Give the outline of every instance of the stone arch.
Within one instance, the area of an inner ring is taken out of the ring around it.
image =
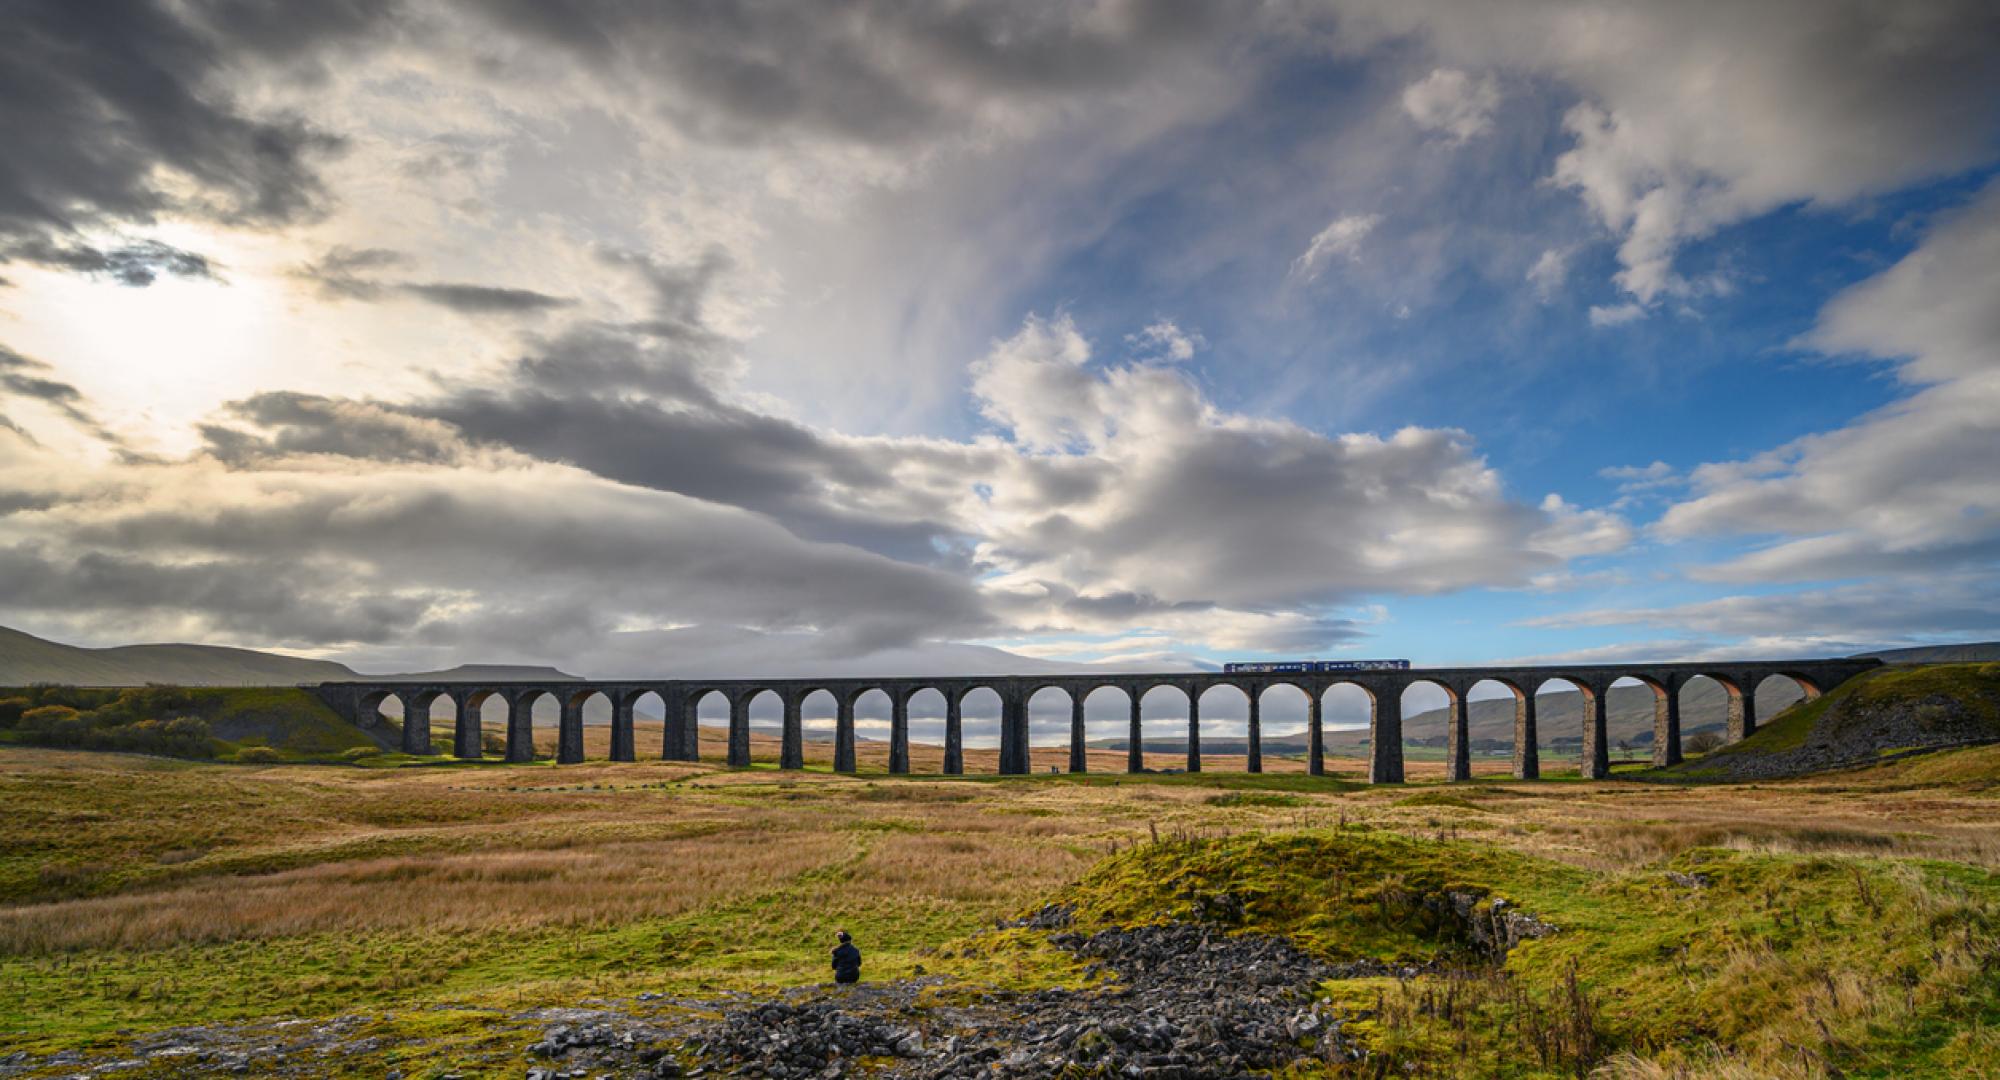
[[[537,711],[556,713],[552,718],[560,724],[563,700],[562,694],[554,689],[538,686],[522,688],[514,692],[509,702],[507,737],[507,760],[511,763],[533,762],[537,755],[534,740],[534,728]]]
[[[1818,698],[1825,692],[1826,687],[1820,678],[1794,669],[1786,669],[1772,673],[1790,680],[1797,685],[1803,695],[1802,700],[1809,702]],[[1760,690],[1764,681],[1768,681],[1769,675],[1759,682]]]
[[[436,711],[439,703],[444,703],[447,724],[455,717],[456,703],[449,693],[439,688],[423,688],[410,691],[403,696],[405,707],[402,750],[413,755],[427,756],[434,753],[436,743],[432,729],[437,719]]]
[[[1082,715],[1081,699],[1076,696],[1067,684],[1056,682],[1028,683],[1020,704],[1026,730],[1025,751],[1028,771],[1035,771],[1034,750],[1038,728],[1044,745],[1050,746],[1059,741],[1063,746],[1062,757],[1070,768],[1075,765],[1079,722]],[[1042,699],[1043,706],[1042,715],[1038,718],[1035,706],[1038,697]],[[1062,695],[1059,704],[1051,697],[1051,693]]]
[[[509,696],[502,691],[488,688],[475,688],[464,691],[459,700],[458,721],[455,734],[456,756],[472,759],[482,758],[486,750],[489,730],[497,728],[503,740],[509,723]],[[500,703],[498,710],[490,709],[489,705],[496,701]],[[497,724],[493,722],[497,711]]]
[[[965,749],[968,743],[983,750],[989,745],[998,753],[1004,738],[1007,698],[1003,685],[989,681],[960,684],[951,695],[951,706],[946,719],[944,773],[957,776],[966,772]],[[971,727],[971,737],[967,739],[966,728]],[[969,703],[972,715],[967,715]]]
[[[1517,680],[1499,676],[1483,676],[1466,685],[1463,704],[1469,716],[1477,709],[1476,700],[1497,700],[1477,696],[1476,691],[1489,683],[1506,692],[1512,698],[1514,709],[1511,744],[1511,775],[1517,779],[1539,779],[1539,763],[1538,727],[1534,695],[1526,690]]]
[[[956,728],[953,688],[941,683],[925,683],[911,686],[902,699],[905,723],[903,772],[910,772],[914,764],[909,744],[913,741],[928,746],[944,747],[948,720]],[[927,750],[925,769],[937,768],[942,771],[943,758],[931,759]],[[894,772],[895,756],[892,738],[891,767]]]
[[[1274,679],[1252,686],[1254,708],[1255,732],[1251,745],[1255,758],[1253,771],[1262,772],[1264,764],[1264,742],[1266,734],[1273,731],[1283,734],[1295,730],[1306,730],[1315,711],[1313,707],[1315,695],[1301,683],[1287,679]]]
[[[619,703],[609,691],[593,686],[566,689],[561,696],[561,712],[557,744],[557,762],[562,763],[576,763],[585,760],[584,728],[586,708],[599,700],[612,713],[606,720],[614,721],[620,712]],[[614,752],[611,756],[612,760],[619,760]]]
[[[1138,712],[1132,692],[1121,683],[1105,681],[1082,685],[1077,688],[1074,699],[1081,708],[1085,725],[1082,756],[1077,756],[1073,750],[1071,765],[1073,771],[1082,772],[1088,769],[1089,720],[1093,708],[1091,699],[1097,699],[1096,710],[1101,718],[1108,709],[1115,707],[1108,704],[1110,699],[1098,696],[1107,691],[1115,693],[1122,703],[1118,716],[1116,730],[1126,741],[1126,769],[1131,772],[1143,770],[1143,758],[1133,750],[1137,744]]]
[[[1250,694],[1241,684],[1233,680],[1217,680],[1196,684],[1191,690],[1192,708],[1188,728],[1188,767],[1191,772],[1203,771],[1203,756],[1209,742],[1205,737],[1212,728],[1239,723],[1245,725],[1247,741],[1247,726],[1250,714]],[[1244,754],[1248,769],[1248,747],[1246,742]],[[1209,696],[1220,691],[1220,696],[1211,700]]]
[[[397,728],[405,734],[400,740],[406,744],[410,710],[404,699],[407,690],[400,692],[387,688],[379,688],[364,694],[359,701],[355,714],[356,725],[365,729],[375,729],[388,726],[390,715],[382,708],[393,700],[396,704]]]
[[[1577,729],[1579,736],[1576,743],[1580,775],[1586,779],[1601,779],[1608,775],[1608,749],[1605,744],[1603,695],[1587,677],[1575,674],[1558,674],[1542,679],[1534,689],[1537,698],[1544,696],[1552,684],[1564,684],[1579,695]],[[1568,737],[1558,735],[1552,742],[1552,746],[1569,742]]]
[[[1751,731],[1766,722],[1764,718],[1774,718],[1793,706],[1802,702],[1809,702],[1820,696],[1821,690],[1811,678],[1791,669],[1748,674],[1740,683],[1744,688],[1747,698],[1754,703],[1756,722],[1750,727]]]
[[[713,740],[719,732],[725,762],[730,754],[729,733],[734,708],[730,694],[718,687],[697,685],[686,688],[682,696],[682,707],[689,748],[694,752],[691,760],[701,761],[702,729],[707,728]]]
[[[1192,714],[1198,718],[1198,710],[1194,703],[1194,695],[1187,687],[1175,681],[1155,680],[1141,684],[1136,697],[1142,720],[1156,724],[1155,731],[1180,732],[1184,748],[1178,755],[1164,749],[1159,752],[1184,767],[1187,756],[1185,740],[1187,718]],[[1181,709],[1180,716],[1170,715],[1167,711],[1177,706]],[[1141,744],[1143,754],[1145,741],[1142,735]],[[1163,766],[1171,771],[1177,766]]]
[[[1755,730],[1755,699],[1745,693],[1742,682],[1731,673],[1710,669],[1703,669],[1690,675],[1676,690],[1677,705],[1684,716],[1690,712],[1688,696],[1691,690],[1695,695],[1704,695],[1709,692],[1703,681],[1720,689],[1725,696],[1724,743],[1736,742]]]
[[[687,723],[687,711],[677,705],[676,697],[664,690],[651,687],[638,687],[613,698],[611,761],[637,761],[637,730],[639,718],[657,714],[661,720],[661,759],[666,760],[698,760],[698,748],[691,748],[689,742],[692,734]]]
[[[896,728],[900,712],[895,695],[886,686],[863,686],[850,689],[845,699],[845,712],[851,757],[851,771],[859,771],[860,747],[888,743]],[[838,758],[840,732],[836,731],[836,758]],[[836,772],[842,763],[836,759]]]
[[[741,689],[732,710],[731,729],[731,766],[747,767],[752,763],[751,736],[757,712],[765,712],[767,720],[778,720],[781,724],[788,709],[786,697],[779,689],[769,686],[752,686]],[[743,745],[740,754],[735,749],[739,742]]]
[[[816,741],[824,743],[837,736],[842,711],[840,697],[834,690],[823,686],[804,689],[798,692],[788,712],[785,740],[788,750],[796,751],[796,756],[788,767],[802,768],[804,763],[804,749],[807,744]],[[810,739],[809,734],[822,736],[818,740]]]
[[[1399,765],[1401,758],[1401,735],[1399,724],[1393,733],[1393,746],[1377,749],[1378,732],[1382,732],[1385,713],[1384,702],[1373,685],[1353,678],[1333,678],[1310,696],[1307,735],[1307,767],[1310,775],[1324,775],[1325,739],[1324,713],[1335,693],[1346,695],[1349,687],[1359,691],[1366,710],[1370,733],[1369,746],[1372,776],[1375,771],[1373,762],[1393,758]],[[1401,782],[1400,768],[1395,771],[1396,782]]]
[[[1665,680],[1647,672],[1629,672],[1609,682],[1606,691],[1607,695],[1614,695],[1620,690],[1636,685],[1650,690],[1653,697],[1653,711],[1649,752],[1651,764],[1661,766],[1677,764],[1681,759],[1679,712],[1675,705],[1675,697]]]
[[[1417,677],[1404,684],[1398,696],[1405,716],[1410,715],[1410,691],[1418,690],[1420,704],[1428,705],[1434,691],[1443,695],[1444,727],[1441,744],[1445,752],[1445,778],[1447,782],[1462,782],[1471,780],[1469,719],[1462,691],[1449,681],[1427,677]],[[1429,747],[1434,737],[1427,737],[1424,744]]]

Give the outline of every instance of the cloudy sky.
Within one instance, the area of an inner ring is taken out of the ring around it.
[[[1258,656],[1407,657],[1424,664],[1567,656],[1841,653],[1874,646],[2000,636],[2000,9],[1986,1],[1583,4],[1549,1],[1000,4],[358,0],[282,6],[246,0],[5,0],[0,61],[0,623],[82,645],[185,639],[332,657],[375,671],[486,661],[550,662],[584,674],[873,670],[1095,662],[1168,667]]]

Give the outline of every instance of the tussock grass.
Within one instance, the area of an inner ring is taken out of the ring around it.
[[[1143,921],[1216,911],[1214,893],[1250,888],[1247,924],[1281,928],[1331,955],[1462,959],[1465,940],[1425,899],[1459,886],[1496,893],[1552,918],[1565,932],[1519,949],[1497,980],[1382,986],[1380,1045],[1433,1074],[1574,1072],[1576,1053],[1554,1050],[1547,1068],[1519,1028],[1556,1028],[1572,963],[1601,1039],[1595,1067],[1720,1072],[1750,1064],[1767,1075],[1894,1072],[1867,1062],[1917,1062],[1934,1071],[1992,1059],[1989,951],[1994,871],[2000,867],[2000,751],[1937,754],[1817,782],[1701,787],[1579,782],[1378,789],[1299,773],[932,779],[647,762],[632,765],[259,768],[0,747],[0,807],[12,830],[0,853],[0,1042],[46,1048],[188,1022],[380,1009],[468,1030],[485,1014],[431,1005],[511,1008],[652,990],[693,995],[822,981],[830,931],[840,925],[861,940],[870,978],[937,972],[966,987],[1063,985],[1082,977],[1060,954],[992,923],[1099,881],[1118,884],[1084,906],[1088,918]],[[1666,869],[1713,877],[1707,889],[1673,887]]]

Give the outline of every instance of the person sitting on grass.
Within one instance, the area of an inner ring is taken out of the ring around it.
[[[832,950],[832,966],[837,983],[848,984],[858,982],[862,960],[860,951],[852,943],[851,937],[845,929],[836,931],[839,944]]]

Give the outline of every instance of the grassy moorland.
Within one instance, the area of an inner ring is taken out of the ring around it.
[[[1026,929],[992,934],[994,920],[1065,900],[1085,926],[1152,922],[1213,910],[1226,893],[1232,928],[1284,933],[1331,958],[1443,959],[1437,975],[1327,984],[1379,1060],[1428,1075],[1571,1075],[1597,1067],[1617,1076],[1979,1075],[2000,1053],[2000,747],[1953,751],[1805,780],[1749,785],[1481,781],[1382,788],[1298,773],[1116,776],[1122,754],[1094,755],[1092,776],[889,778],[872,748],[858,777],[659,762],[570,766],[436,763],[412,768],[218,764],[8,746],[0,755],[0,1049],[115,1048],[130,1034],[187,1024],[364,1014],[381,1054],[326,1068],[335,1075],[520,1073],[527,1024],[509,1010],[657,992],[702,997],[820,982],[829,927],[848,927],[868,950],[870,979],[941,973],[952,987],[1036,987],[1085,977]],[[1469,962],[1436,906],[1451,891],[1503,898],[1560,929],[1515,949],[1500,968]],[[989,751],[968,754],[973,770],[992,769]]]

